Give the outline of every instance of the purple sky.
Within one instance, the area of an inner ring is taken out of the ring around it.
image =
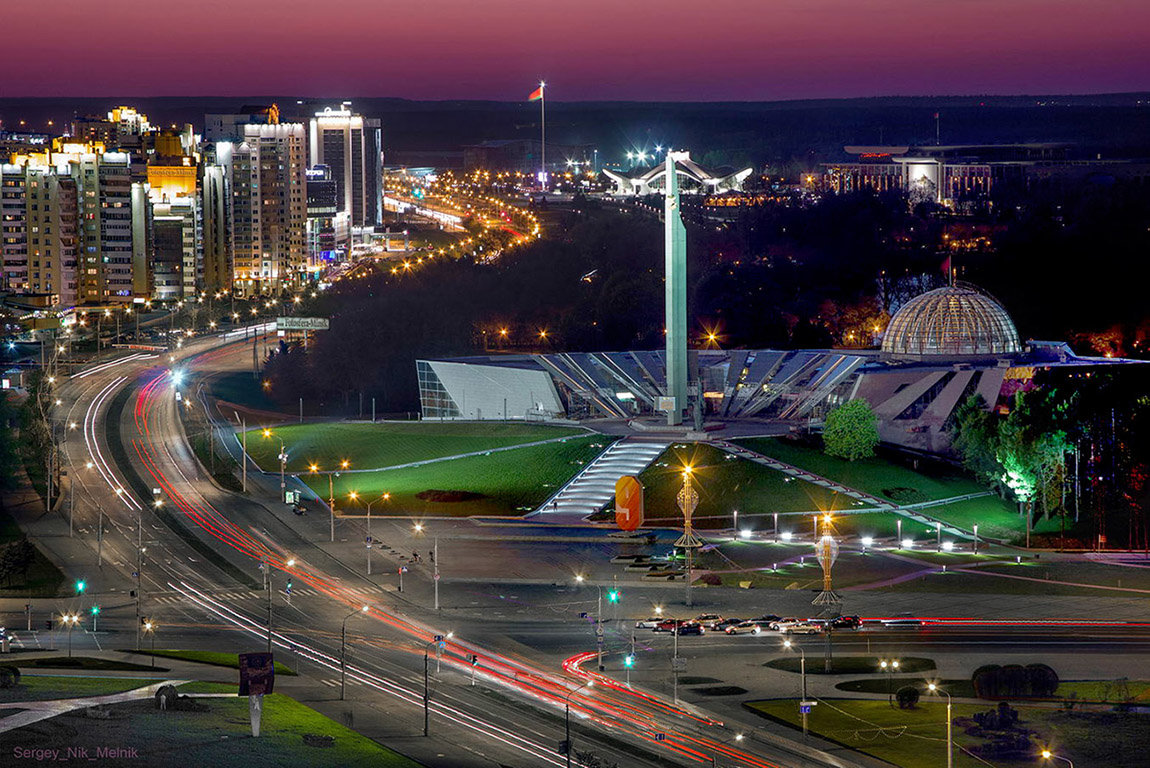
[[[1150,89],[1150,0],[247,0],[197,0],[191,3],[158,3],[153,0],[104,0],[87,13],[78,0],[59,2],[19,2],[5,8],[0,63],[0,96],[203,95],[397,96],[430,99],[477,98],[523,100],[539,76],[549,81],[549,98],[561,100],[612,99],[755,100],[886,95],[1087,93]]]

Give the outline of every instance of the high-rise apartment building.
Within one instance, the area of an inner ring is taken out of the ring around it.
[[[4,286],[19,292],[53,294],[58,304],[128,302],[136,295],[145,295],[149,289],[150,209],[143,185],[131,182],[131,159],[127,153],[105,152],[101,144],[76,144],[57,139],[49,151],[16,156],[0,170],[2,250]]]
[[[230,185],[232,247],[236,290],[246,295],[276,293],[299,283],[307,266],[306,232],[306,129],[302,124],[244,125],[243,141],[237,144],[221,142],[216,145],[217,162],[226,167]]]
[[[345,108],[336,110],[326,108],[310,120],[310,162],[312,166],[328,166],[336,186],[338,210],[349,212],[354,227],[374,227],[382,222],[382,145],[380,121],[354,114]]]

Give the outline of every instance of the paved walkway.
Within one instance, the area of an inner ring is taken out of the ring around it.
[[[0,733],[9,731],[76,710],[102,705],[115,704],[153,697],[158,689],[165,685],[178,686],[191,681],[182,679],[174,679],[159,682],[121,693],[91,697],[37,701],[25,701],[0,704],[0,709],[15,709],[24,710],[0,719]]]

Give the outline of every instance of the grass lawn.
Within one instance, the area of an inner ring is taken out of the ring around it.
[[[275,693],[264,697],[260,739],[251,738],[247,698],[196,698],[208,711],[156,710],[152,701],[134,702],[113,706],[114,718],[98,721],[99,735],[92,734],[93,721],[64,716],[21,728],[21,746],[60,748],[85,745],[94,753],[93,745],[135,747],[139,756],[129,762],[140,765],[181,768],[191,765],[252,768],[280,768],[291,765],[333,768],[354,765],[388,768],[420,768],[418,764],[386,748],[285,695]],[[333,737],[332,747],[313,747],[302,742],[305,734]]]
[[[846,692],[856,692],[888,695],[890,682],[884,677],[845,681],[836,684],[834,688]],[[977,698],[972,684],[969,679],[945,679],[937,682],[941,688],[957,698]],[[894,690],[907,685],[917,685],[923,689],[923,697],[927,695],[925,684],[918,680],[902,681],[895,679]]]
[[[179,686],[177,690],[180,694],[203,693],[223,693],[238,694],[238,683],[224,683],[197,681],[192,681]]]
[[[135,651],[135,653],[146,655],[154,655],[163,658],[168,658],[238,669],[239,665],[238,654],[221,652],[178,650],[165,650],[151,651],[147,650]],[[295,676],[296,672],[280,662],[275,662],[275,673]]]
[[[101,696],[124,692],[160,681],[155,679],[100,677],[61,676],[24,673],[18,686],[6,689],[0,688],[0,702],[37,701],[81,697]]]
[[[789,513],[833,509],[847,502],[828,489],[786,476],[769,468],[733,456],[706,444],[673,444],[640,475],[645,495],[644,506],[647,519],[682,518],[675,498],[682,484],[682,466],[689,465],[693,468],[699,503],[693,518],[698,528],[731,528],[732,510],[740,511],[740,526],[764,530],[772,526],[771,513]],[[801,522],[793,518],[780,521],[780,530],[800,530]]]
[[[974,479],[955,471],[919,471],[878,457],[851,462],[826,455],[820,450],[788,440],[773,438],[750,438],[733,441],[749,449],[853,488],[896,503],[908,504],[984,492],[988,490]],[[1025,529],[1014,505],[995,496],[986,497],[924,509],[925,514],[969,530],[976,522],[980,527],[980,534],[992,537],[1008,538]]]
[[[879,657],[865,656],[840,656],[832,659],[832,671],[827,673],[822,658],[813,659],[807,665],[807,674],[859,674],[867,673],[882,674]],[[911,673],[928,671],[937,668],[933,659],[917,657],[899,657],[900,673]],[[763,666],[788,672],[801,673],[801,658],[795,654],[768,660]],[[884,676],[880,681],[883,685],[881,692],[885,693],[887,682]],[[902,685],[896,677],[895,682],[896,689]]]
[[[936,768],[945,763],[945,703],[924,697],[915,709],[901,710],[889,706],[886,700],[822,699],[809,716],[811,732],[905,768]],[[1150,750],[1150,729],[1145,728],[1145,715],[1067,711],[1017,706],[1024,727],[1036,732],[1036,754],[1040,743],[1057,743],[1060,754],[1083,766],[1130,766],[1141,764],[1136,756]],[[795,700],[749,701],[745,706],[751,711],[794,727],[802,727]],[[962,726],[953,729],[956,747],[972,747],[983,743],[981,738],[967,734]],[[958,768],[984,768],[988,763],[979,761],[956,748],[954,764]],[[990,705],[954,704],[953,713],[957,719],[988,710]],[[995,758],[990,762],[998,768],[1018,768],[1037,765],[1036,760],[1008,761]]]
[[[361,501],[375,499],[385,492],[391,494],[390,502],[373,504],[372,515],[435,516],[520,515],[535,508],[603,451],[612,439],[594,435],[569,438],[565,441],[440,462],[416,467],[361,473],[346,473],[335,479],[334,488],[337,511],[363,514],[362,505],[349,499],[349,492],[356,491]],[[417,494],[430,490],[463,492],[476,495],[461,501],[433,501],[417,498]],[[321,498],[328,498],[328,477],[300,475]]]
[[[350,461],[352,469],[373,469],[563,437],[588,434],[582,429],[534,424],[407,422],[355,423],[334,422],[283,426],[274,429],[272,437],[264,437],[261,429],[247,432],[248,452],[262,469],[278,472],[280,443],[282,438],[289,455],[287,470],[294,473],[307,472],[313,462],[322,470],[336,468],[343,459]]]
[[[14,665],[24,669],[43,668],[58,669],[104,670],[123,671],[152,671],[152,667],[119,660],[76,656],[72,657],[58,657],[40,658],[29,660],[25,663],[18,662]],[[153,670],[164,672],[169,671],[165,668],[159,667]]]
[[[1130,701],[1145,702],[1150,696],[1150,681],[1132,680],[1087,680],[1085,681],[1061,681],[1055,693],[1056,697],[1080,701],[1120,703]],[[848,692],[887,694],[888,689],[886,680],[881,678],[869,678],[836,683],[836,689]],[[940,681],[940,686],[955,698],[977,698],[971,679],[948,679]]]

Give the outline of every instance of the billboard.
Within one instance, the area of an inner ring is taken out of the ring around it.
[[[274,666],[272,653],[246,653],[239,654],[240,696],[255,696],[272,693],[274,686]]]
[[[627,531],[634,531],[643,525],[644,519],[644,511],[643,488],[639,480],[636,476],[625,475],[616,482],[615,495],[615,511],[616,522],[620,529]]]
[[[278,317],[276,321],[276,326],[277,330],[290,330],[303,331],[326,330],[330,327],[328,318],[304,317]]]

